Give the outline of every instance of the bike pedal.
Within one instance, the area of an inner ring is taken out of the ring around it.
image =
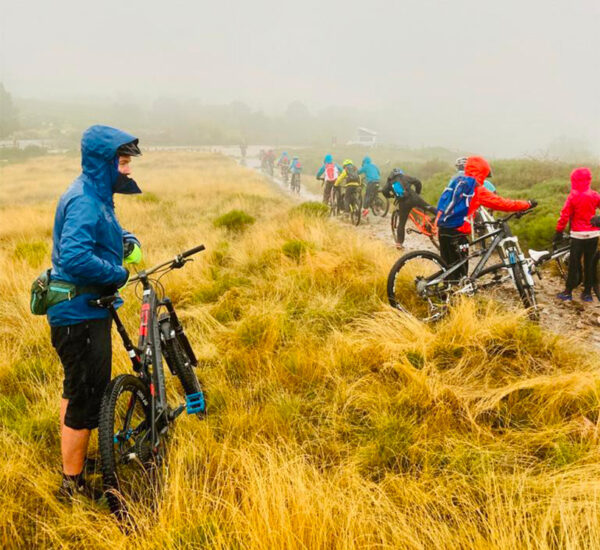
[[[191,394],[186,395],[186,410],[188,415],[191,415],[205,412],[205,403],[204,396],[202,392]]]

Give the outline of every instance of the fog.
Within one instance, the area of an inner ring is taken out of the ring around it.
[[[304,103],[315,119],[335,109],[348,115],[348,123],[373,127],[385,141],[411,147],[441,146],[499,156],[540,153],[556,142],[575,143],[600,155],[600,2],[596,0],[504,0],[500,2],[423,0],[374,0],[364,3],[307,0],[296,3],[266,0],[239,2],[106,0],[95,4],[72,0],[21,2],[0,0],[0,80],[26,116],[30,100],[99,104],[119,102],[148,109],[161,97],[193,105],[225,105],[237,100],[268,116],[280,116],[294,100]]]

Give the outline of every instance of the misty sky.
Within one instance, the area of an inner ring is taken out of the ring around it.
[[[373,0],[353,3],[328,0],[293,2],[264,0],[240,1],[115,1],[91,2],[68,0],[23,2],[0,0],[0,79],[13,95],[41,98],[91,95],[112,98],[139,98],[147,102],[164,95],[197,98],[207,103],[226,103],[237,99],[268,112],[278,112],[294,99],[302,100],[314,111],[330,105],[350,106],[386,114],[398,124],[397,140],[413,146],[441,144],[500,154],[540,150],[559,136],[585,139],[596,151],[600,151],[600,0],[502,0],[493,2],[465,0]]]

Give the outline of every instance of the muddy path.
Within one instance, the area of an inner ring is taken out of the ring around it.
[[[540,326],[558,334],[572,336],[584,344],[600,349],[600,303],[595,299],[593,303],[583,303],[580,298],[581,288],[575,290],[573,302],[560,302],[555,295],[563,289],[563,283],[560,278],[544,269],[541,281],[535,276],[535,290],[538,303],[541,309],[540,316]],[[364,218],[356,229],[370,238],[380,240],[392,249],[396,250],[390,227],[390,212],[385,218],[370,215]],[[322,196],[308,189],[304,182],[299,195],[293,194],[280,178],[276,176],[270,177],[265,175],[279,190],[297,202],[308,201],[322,201]],[[398,256],[414,250],[432,250],[437,252],[428,238],[420,234],[407,232],[403,249],[398,251]],[[516,306],[520,304],[514,287],[509,284],[494,291],[493,297],[509,306]],[[260,171],[260,164],[257,157],[249,156],[246,160],[246,167]],[[240,163],[239,150],[232,156]],[[341,219],[339,223],[350,223]],[[233,154],[230,150],[226,154]]]

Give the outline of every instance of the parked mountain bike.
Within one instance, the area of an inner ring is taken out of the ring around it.
[[[290,184],[290,190],[295,193],[298,194],[300,193],[300,186],[301,178],[299,173],[294,173],[291,175]]]
[[[121,519],[128,519],[128,504],[135,502],[152,502],[155,496],[160,468],[165,459],[167,440],[174,421],[182,412],[202,416],[206,413],[204,395],[194,369],[198,362],[171,301],[165,294],[160,279],[170,271],[181,268],[189,261],[191,256],[203,250],[205,246],[201,245],[178,255],[173,259],[138,273],[127,283],[141,286],[141,310],[138,345],[133,344],[118,314],[115,303],[119,298],[118,293],[90,301],[91,305],[107,309],[112,317],[136,374],[122,374],[113,379],[107,387],[101,404],[98,433],[103,483],[111,511]],[[171,406],[167,400],[163,357],[172,374],[178,378],[185,394],[185,402]]]
[[[391,306],[403,311],[407,312],[426,322],[438,320],[446,314],[454,296],[472,296],[481,290],[511,281],[514,285],[524,306],[528,309],[530,318],[535,319],[539,318],[532,274],[534,268],[532,260],[526,259],[521,250],[517,237],[513,236],[508,224],[509,220],[514,217],[519,218],[531,210],[511,214],[504,218],[483,223],[494,227],[493,232],[479,239],[492,238],[491,244],[487,248],[470,253],[466,249],[462,260],[448,267],[439,255],[429,251],[415,251],[401,257],[393,266],[389,274],[387,284],[388,299]],[[470,259],[480,258],[470,275],[461,278],[459,274]],[[494,254],[498,256],[499,262],[492,265],[487,265]],[[470,245],[478,244],[478,239]]]
[[[434,246],[439,250],[439,245],[438,230],[434,216],[418,208],[413,208],[409,214],[407,222],[411,222],[414,227],[405,227],[406,233],[418,233],[428,237]],[[395,208],[392,213],[391,222],[391,228],[395,243],[403,242],[402,235],[399,234],[400,229],[399,225],[400,217],[400,204],[398,200],[395,201]]]

